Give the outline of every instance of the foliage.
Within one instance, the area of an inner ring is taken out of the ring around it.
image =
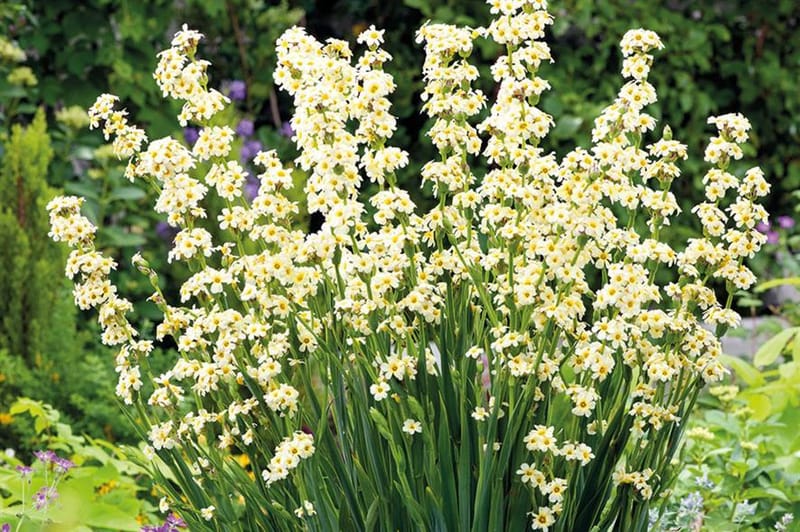
[[[67,286],[60,280],[65,253],[46,238],[48,220],[43,207],[55,193],[46,184],[47,168],[53,155],[43,114],[40,110],[30,127],[15,126],[3,146],[4,155],[0,169],[0,239],[4,244],[0,257],[3,274],[0,278],[0,350],[12,358],[4,357],[0,370],[4,377],[0,394],[3,404],[9,404],[25,385],[33,385],[29,393],[46,395],[50,399],[56,372],[60,371],[56,359],[71,361],[77,359],[80,347],[75,339],[74,311],[66,299]]]
[[[705,235],[676,250],[664,241],[679,202],[669,189],[688,150],[667,128],[655,135],[656,120],[644,111],[657,98],[647,76],[661,41],[654,32],[633,29],[622,38],[624,87],[594,122],[591,151],[576,147],[560,159],[540,147],[555,122],[537,106],[549,83],[536,75],[551,54],[542,39],[552,19],[538,1],[501,3],[489,27],[473,29],[437,24],[423,25],[417,39],[425,45],[423,108],[437,155],[428,161],[413,154],[434,196],[432,209],[418,209],[398,184],[397,170],[409,165],[409,153],[388,144],[397,126],[387,99],[396,85],[384,69],[383,32],[369,26],[357,38],[367,48],[354,66],[350,45],[335,39],[322,44],[298,27],[279,38],[276,81],[294,101],[293,128],[308,209],[324,219],[318,232],[296,231],[292,219],[299,209],[284,193],[294,184],[294,170],[271,152],[260,152],[253,161],[262,170],[256,195],[246,196],[247,175],[233,148],[235,137],[223,111],[230,100],[212,86],[207,63],[195,56],[201,35],[184,27],[160,56],[154,78],[164,94],[182,103],[178,123],[200,128],[190,147],[171,137],[152,140],[117,107],[118,97],[103,93],[89,111],[92,127],[102,127],[116,156],[129,160],[124,177],[157,191],[156,209],[178,231],[167,261],[185,264],[193,273],[179,289],[181,306],[173,306],[162,291],[159,272],[139,253],[132,261],[152,284],[152,300],[164,314],[154,339],[174,338],[178,353],[171,369],[154,372],[151,332],[136,330],[126,316],[134,306],[118,294],[109,277],[117,264],[97,250],[98,227],[79,211],[85,200],[70,195],[50,201],[51,236],[74,247],[67,268],[78,307],[99,309],[103,343],[117,346],[118,393],[150,442],[147,467],[190,528],[283,529],[386,529],[517,530],[531,523],[536,530],[644,529],[652,503],[674,475],[673,456],[701,386],[723,376],[718,336],[738,321],[730,296],[721,304],[706,283],[717,278],[732,292],[756,282],[743,260],[757,251],[767,238],[754,227],[767,213],[756,201],[770,190],[761,170],[752,167],[739,177],[729,172],[741,157],[751,124],[735,113],[708,119],[717,130],[705,152],[704,202],[695,209]],[[491,101],[473,85],[480,72],[467,61],[476,44],[493,41],[506,50],[488,70],[498,86]],[[362,202],[360,182],[367,177],[376,192]],[[717,325],[713,335],[700,322]]]
[[[166,118],[164,104],[146,72],[151,70],[153,53],[163,46],[177,21],[200,23],[213,29],[209,36],[216,42],[215,56],[226,74],[224,80],[242,79],[248,83],[247,109],[249,113],[268,116],[272,111],[272,84],[270,74],[275,65],[272,44],[284,29],[300,20],[304,12],[284,2],[268,3],[246,0],[191,1],[180,3],[158,0],[122,3],[94,0],[77,4],[23,0],[1,11],[0,15],[8,28],[8,37],[35,60],[27,62],[38,81],[35,89],[29,88],[24,98],[28,104],[40,102],[49,106],[74,105],[87,106],[98,92],[113,91],[131,102],[137,118],[160,136],[171,132],[175,127]],[[5,79],[0,81],[0,94],[9,94],[3,90]],[[23,96],[21,91],[15,91],[16,96]]]
[[[53,151],[46,129],[44,114],[41,109],[28,127],[13,126],[9,139],[3,145],[4,155],[0,172],[0,238],[5,243],[0,253],[0,267],[4,273],[0,278],[0,402],[5,407],[22,394],[59,406],[80,431],[111,438],[129,438],[133,435],[115,406],[112,380],[114,371],[106,356],[99,358],[87,334],[79,335],[76,329],[76,313],[69,301],[69,288],[61,281],[65,257],[64,251],[47,239],[48,222],[44,206],[56,193],[45,183]],[[0,436],[0,445],[20,450],[28,448],[27,436],[13,428]]]
[[[32,419],[38,444],[42,450],[28,461],[9,455],[0,455],[0,522],[9,524],[12,530],[27,531],[41,530],[56,531],[138,531],[143,523],[155,520],[153,505],[142,494],[148,485],[141,469],[129,461],[123,450],[105,441],[75,435],[70,426],[60,421],[59,413],[48,405],[26,398],[20,398],[9,408],[17,423],[29,415]]]
[[[660,518],[655,511],[651,517],[653,530],[749,530],[755,529],[796,530],[798,525],[793,519],[800,514],[800,437],[796,429],[800,419],[800,373],[797,361],[789,361],[761,372],[743,360],[736,360],[733,366],[742,388],[731,384],[714,387],[700,400],[700,407],[691,421],[686,444],[681,457],[684,466]]]
[[[55,310],[69,319],[74,313],[60,296],[65,286],[59,278],[64,255],[62,250],[52,244],[47,237],[47,218],[43,207],[54,194],[48,187],[46,181],[47,169],[53,155],[43,115],[41,111],[29,128],[15,127],[5,145],[0,177],[0,239],[6,243],[2,257],[2,269],[5,273],[0,280],[0,314],[2,321],[0,332],[0,347],[17,353],[31,364],[44,352],[61,346],[62,339],[55,336],[49,325]]]

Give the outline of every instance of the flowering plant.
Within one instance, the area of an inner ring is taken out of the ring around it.
[[[796,436],[798,394],[800,378],[795,362],[787,362],[778,370],[760,371],[740,359],[734,366],[737,378],[749,385],[743,389],[729,384],[712,386],[699,400],[700,407],[693,417],[687,432],[686,444],[681,451],[684,465],[670,494],[671,504],[659,510],[651,510],[649,530],[746,530],[758,528],[780,531],[795,530],[796,503],[800,496],[800,440]]]
[[[298,206],[284,195],[292,185],[291,172],[272,151],[257,154],[260,186],[251,202],[242,195],[246,172],[230,155],[233,130],[214,121],[228,98],[207,85],[207,63],[195,55],[202,34],[184,27],[161,55],[155,77],[164,95],[185,101],[178,122],[202,126],[192,149],[169,137],[148,142],[145,132],[129,123],[112,95],[102,95],[90,110],[93,126],[102,126],[119,157],[128,158],[127,177],[159,191],[156,207],[178,231],[168,260],[187,262],[194,271],[180,289],[181,307],[168,302],[148,261],[140,254],[133,262],[151,281],[165,320],[155,330],[155,341],[173,337],[178,354],[173,368],[157,376],[149,370],[153,341],[128,324],[130,302],[118,295],[108,276],[116,264],[93,249],[94,227],[80,214],[81,198],[64,196],[49,203],[53,238],[75,247],[66,266],[80,308],[98,307],[104,343],[117,346],[118,395],[134,409],[149,440],[150,468],[171,507],[194,529],[343,530],[543,530],[644,530],[652,502],[675,478],[670,463],[700,388],[724,375],[718,336],[739,320],[730,297],[720,304],[711,283],[744,290],[756,280],[743,263],[766,239],[755,227],[767,214],[755,201],[770,189],[758,167],[739,177],[727,172],[729,161],[741,158],[750,123],[736,113],[709,119],[717,131],[706,150],[705,202],[695,207],[705,232],[678,251],[659,239],[679,209],[670,188],[688,151],[665,126],[661,139],[645,143],[657,123],[644,109],[657,98],[647,78],[660,38],[649,30],[631,30],[622,39],[624,87],[595,122],[591,149],[575,148],[561,160],[537,147],[555,121],[535,106],[549,83],[536,75],[542,61],[552,61],[543,37],[552,20],[544,0],[491,0],[494,19],[485,29],[426,23],[417,34],[425,48],[423,108],[434,122],[428,134],[441,156],[421,167],[421,181],[432,183],[437,205],[423,214],[396,184],[395,171],[409,163],[409,154],[388,144],[396,125],[388,98],[394,87],[381,31],[370,26],[357,39],[366,49],[355,63],[348,43],[330,38],[323,44],[296,27],[279,38],[275,82],[294,99],[293,138],[301,153],[294,162],[309,175],[305,188],[309,211],[325,217],[320,231],[306,235],[291,223]],[[492,39],[505,49],[490,70],[499,87],[494,102],[472,87],[479,70],[468,61],[475,39]],[[216,220],[207,220],[202,201],[213,189],[226,205]],[[365,176],[381,189],[365,203],[358,193]],[[490,165],[484,176],[472,172],[481,156]],[[215,243],[207,227],[216,222],[224,233]],[[488,111],[476,126],[472,121],[488,105]]]
[[[138,531],[142,524],[153,519],[153,506],[142,493],[150,486],[143,470],[125,458],[125,450],[103,441],[75,435],[70,426],[60,421],[60,413],[48,405],[26,398],[19,398],[9,407],[16,424],[29,417],[36,434],[35,440],[42,450],[34,451],[29,461],[21,459],[23,454],[10,449],[0,454],[0,532],[19,532],[37,530],[105,530]]]

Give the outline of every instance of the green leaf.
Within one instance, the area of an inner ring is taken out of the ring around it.
[[[39,435],[59,419],[59,414],[49,406],[37,401],[27,398],[20,398],[10,408],[9,413],[14,415],[26,412],[34,418],[34,429]]]
[[[128,186],[121,186],[112,190],[108,197],[109,200],[121,200],[134,201],[146,197],[146,192],[138,187]]]
[[[67,193],[81,196],[85,198],[98,199],[98,193],[96,187],[85,183],[77,182],[69,182],[64,185],[64,189]]]
[[[380,411],[373,407],[371,407],[369,412],[372,419],[378,429],[379,433],[387,440],[391,442],[393,440],[391,431],[389,428],[388,423],[386,419]]]
[[[582,117],[572,116],[561,116],[558,120],[555,127],[552,131],[552,136],[559,138],[568,138],[575,134],[583,122]]]
[[[789,503],[790,501],[784,492],[783,492],[775,488],[752,487],[745,490],[741,495],[744,499],[777,499],[783,502]]]
[[[748,396],[747,399],[748,405],[753,411],[752,418],[758,421],[764,421],[772,412],[772,403],[769,396],[762,394],[754,394]]]
[[[797,336],[793,339],[792,344],[792,356],[793,360],[798,361],[800,361],[800,338],[799,340]]]
[[[796,355],[797,347],[800,343],[796,337],[794,341],[795,352],[793,356],[794,360],[781,365],[778,369],[781,379],[792,382],[796,382],[800,376],[800,359]]]
[[[118,227],[108,227],[102,229],[100,232],[104,239],[104,244],[114,247],[133,247],[140,246],[146,243],[146,238],[142,235],[126,232],[122,229]]]
[[[20,398],[10,407],[9,413],[12,415],[28,412],[32,417],[46,416],[43,403],[27,398]]]
[[[433,12],[431,7],[431,3],[427,0],[404,0],[404,4],[408,6],[419,10],[424,16],[429,18],[432,16]]]
[[[738,377],[745,382],[748,386],[759,386],[764,384],[765,380],[760,371],[744,360],[739,358],[728,355],[722,355],[721,358],[722,362],[733,369]]]
[[[768,281],[761,283],[754,288],[755,293],[760,293],[776,287],[788,285],[789,286],[800,286],[800,277],[793,277],[789,278],[782,278],[772,279]]]
[[[95,156],[95,152],[93,148],[86,146],[81,145],[74,148],[71,153],[71,156],[77,159],[86,160],[94,160]]]
[[[796,326],[782,331],[765,343],[756,353],[753,361],[755,366],[762,367],[773,363],[779,356],[788,343],[800,329]]]

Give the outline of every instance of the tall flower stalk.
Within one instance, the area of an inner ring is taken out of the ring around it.
[[[425,49],[423,109],[434,121],[428,133],[440,156],[422,166],[421,179],[432,183],[438,202],[423,214],[397,184],[394,172],[408,164],[409,154],[389,144],[396,125],[388,99],[394,88],[381,31],[371,26],[357,39],[366,49],[356,62],[346,41],[319,42],[300,28],[289,29],[278,41],[276,83],[294,99],[293,137],[301,153],[295,162],[308,176],[305,188],[309,211],[323,214],[322,229],[309,235],[292,225],[298,206],[287,198],[293,169],[271,151],[257,154],[260,187],[251,202],[242,195],[246,174],[231,152],[232,130],[213,121],[227,99],[207,85],[207,62],[195,56],[202,35],[184,27],[161,57],[155,76],[165,95],[185,101],[179,122],[203,128],[191,149],[172,137],[150,141],[115,108],[116,97],[103,94],[90,112],[95,126],[102,125],[120,157],[129,158],[128,177],[161,193],[155,207],[178,232],[168,259],[188,263],[193,273],[180,288],[180,307],[166,300],[145,257],[133,262],[151,281],[164,319],[154,332],[134,330],[125,317],[132,307],[107,280],[115,264],[93,249],[93,227],[80,213],[80,198],[58,198],[49,204],[53,238],[74,246],[66,273],[76,280],[76,303],[83,308],[98,307],[104,342],[117,347],[118,392],[147,438],[151,470],[172,507],[192,529],[287,530],[570,530],[644,530],[653,501],[671,482],[671,461],[700,388],[724,375],[718,336],[739,320],[728,299],[720,304],[710,283],[721,281],[730,293],[755,282],[742,260],[756,252],[766,238],[754,228],[767,214],[755,201],[770,189],[756,167],[739,178],[728,172],[730,160],[740,158],[750,124],[738,114],[711,119],[718,131],[704,156],[714,166],[705,177],[707,201],[696,208],[704,234],[676,250],[661,239],[679,208],[670,188],[688,151],[665,126],[662,138],[648,143],[657,122],[644,111],[657,97],[646,78],[661,41],[654,32],[633,29],[622,38],[623,76],[629,80],[596,121],[591,148],[576,148],[560,160],[539,147],[555,120],[536,106],[548,83],[537,75],[541,62],[552,60],[543,36],[552,19],[543,0],[491,0],[494,19],[485,29],[426,24],[417,35]],[[490,69],[499,89],[484,121],[472,124],[488,98],[472,87],[479,70],[468,61],[475,39],[492,38],[506,50]],[[173,368],[154,375],[148,360],[154,342],[171,335],[178,349]],[[217,220],[207,220],[202,201],[213,190],[226,205]],[[365,205],[359,192],[365,177],[380,189]],[[216,243],[208,228],[217,223],[223,232]]]

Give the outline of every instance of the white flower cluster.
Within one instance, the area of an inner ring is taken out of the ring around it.
[[[47,207],[50,217],[51,230],[49,234],[54,241],[64,241],[76,248],[71,252],[66,265],[66,275],[75,282],[73,293],[76,306],[82,309],[98,308],[98,320],[102,328],[102,342],[107,345],[131,344],[124,346],[116,360],[116,370],[119,376],[116,392],[128,404],[132,403],[133,393],[141,388],[142,384],[140,370],[129,362],[130,352],[147,354],[153,346],[148,342],[134,341],[133,338],[137,333],[124,316],[132,310],[132,304],[127,300],[118,296],[116,288],[109,279],[110,272],[116,268],[116,263],[93,249],[93,238],[97,228],[87,219],[79,213],[83,198],[66,196],[55,198],[48,203]]]
[[[618,485],[632,485],[635,490],[637,491],[639,496],[646,500],[651,498],[653,494],[652,488],[648,483],[654,472],[649,468],[642,471],[625,472],[624,470],[617,470],[614,474],[614,482]]]
[[[285,438],[277,447],[267,469],[262,472],[262,477],[268,486],[279,480],[286,478],[291,470],[295,469],[299,464],[302,459],[306,459],[312,456],[315,450],[313,436],[302,432],[297,432],[291,437]]]
[[[116,96],[109,94],[102,94],[88,110],[90,121],[90,128],[97,128],[102,120],[104,124],[103,131],[106,141],[114,135],[113,150],[114,155],[121,159],[128,158],[135,154],[147,140],[144,130],[134,126],[129,125],[126,117],[128,113],[124,110],[114,111],[114,104],[119,100]]]
[[[178,117],[179,123],[185,127],[191,120],[201,121],[209,119],[222,109],[231,100],[215,89],[207,89],[207,76],[206,72],[209,62],[195,59],[195,53],[202,34],[193,30],[189,30],[184,23],[182,30],[175,35],[170,48],[160,53],[158,65],[153,75],[163,95],[186,101]]]

